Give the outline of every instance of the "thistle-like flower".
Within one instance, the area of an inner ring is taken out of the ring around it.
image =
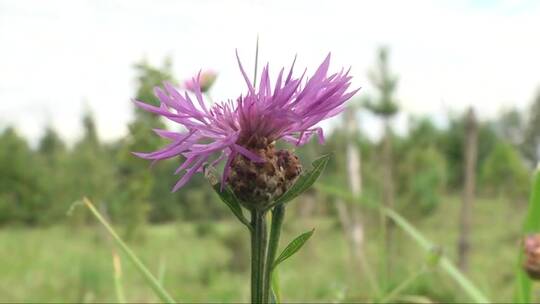
[[[274,143],[281,138],[298,146],[306,143],[312,135],[317,135],[320,143],[324,141],[322,128],[315,126],[321,121],[339,114],[345,107],[344,103],[355,94],[357,90],[348,91],[351,78],[348,71],[342,70],[329,76],[330,53],[311,77],[307,78],[305,70],[300,78],[293,77],[294,62],[286,75],[282,68],[274,83],[271,83],[268,65],[263,69],[257,89],[249,79],[237,55],[239,67],[247,85],[247,93],[234,100],[218,103],[210,107],[205,104],[202,92],[200,75],[194,80],[193,91],[194,99],[186,91],[183,95],[169,83],[164,83],[164,89],[157,87],[154,92],[160,101],[159,107],[146,104],[140,101],[135,101],[142,109],[162,116],[185,127],[186,131],[182,133],[159,129],[154,131],[160,136],[172,141],[169,145],[157,151],[149,153],[134,153],[139,157],[157,161],[182,155],[186,159],[178,168],[175,173],[185,172],[173,189],[174,192],[181,187],[208,162],[214,165],[225,161],[221,184],[228,183],[247,208],[254,207],[250,204],[266,204],[286,191],[294,182],[301,172],[301,166],[296,155],[286,150],[275,151]]]
[[[525,256],[524,263],[523,265],[524,269],[529,275],[532,279],[539,280],[540,278],[540,234],[532,234],[525,237],[523,241],[523,245]]]

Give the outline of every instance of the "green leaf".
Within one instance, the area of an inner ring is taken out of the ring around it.
[[[540,170],[537,169],[534,174],[528,210],[526,215],[526,219],[524,225],[523,230],[525,234],[540,233]],[[524,253],[522,247],[519,245],[518,262],[516,268],[516,281],[517,283],[515,295],[515,302],[524,303],[530,303],[531,299],[532,281],[524,271],[522,267],[524,258]]]
[[[245,225],[251,230],[251,226],[246,218],[243,213],[243,211],[239,202],[233,191],[226,184],[222,189],[221,184],[218,180],[217,175],[214,168],[208,166],[205,170],[205,175],[207,179],[208,179],[214,190],[220,198],[222,202],[226,204],[237,218]]]
[[[90,201],[89,199],[85,198],[83,200],[84,204],[88,207],[93,214],[100,222],[118,245],[121,250],[125,253],[128,258],[135,266],[143,276],[147,283],[153,290],[158,297],[165,303],[176,303],[172,298],[165,290],[158,281],[144,265],[139,259],[133,252],[118,235],[110,225],[99,212]]]
[[[313,234],[315,230],[316,229],[312,229],[312,230],[304,233],[297,237],[287,245],[287,246],[282,252],[279,256],[274,263],[272,267],[273,269],[279,265],[279,264],[287,259],[293,255],[298,251],[301,249],[301,248]]]
[[[314,182],[318,179],[322,172],[325,168],[330,158],[331,154],[327,154],[312,162],[313,169],[301,175],[292,187],[285,193],[277,199],[275,203],[271,205],[270,209],[271,208],[278,204],[287,203],[301,194],[314,184]]]

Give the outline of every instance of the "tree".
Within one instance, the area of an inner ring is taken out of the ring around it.
[[[153,115],[135,107],[133,120],[128,126],[129,134],[120,144],[117,156],[118,171],[121,191],[117,193],[115,211],[126,227],[125,235],[129,240],[141,235],[141,228],[147,220],[148,214],[151,209],[151,202],[158,202],[163,203],[170,202],[170,199],[164,198],[164,194],[173,197],[170,193],[170,189],[173,184],[171,172],[175,172],[167,161],[167,168],[162,163],[150,171],[148,162],[133,156],[130,152],[144,152],[156,150],[163,144],[159,138],[151,133],[153,129],[164,129],[165,125],[158,116]],[[166,60],[162,68],[153,67],[143,60],[134,66],[137,73],[137,90],[134,98],[150,104],[159,105],[159,101],[153,94],[154,87],[159,86],[165,81],[172,81],[170,60]]]
[[[394,186],[392,170],[392,138],[391,120],[398,111],[398,105],[394,96],[397,85],[397,77],[393,76],[389,70],[388,61],[388,50],[385,48],[380,48],[378,55],[378,63],[375,71],[370,72],[369,77],[371,81],[377,89],[379,94],[377,98],[367,98],[365,104],[366,108],[382,119],[384,124],[384,132],[382,144],[383,172],[383,200],[386,207],[394,207]]]
[[[39,216],[40,212],[44,211],[46,206],[39,196],[41,192],[37,171],[28,169],[37,167],[34,155],[25,140],[17,134],[14,128],[8,126],[0,135],[0,224],[5,224],[9,222],[17,222],[32,225],[39,224]]]
[[[403,185],[402,188],[403,198],[405,205],[400,209],[419,214],[428,214],[434,211],[440,202],[440,198],[444,192],[446,179],[446,163],[444,157],[434,146],[424,148],[418,147],[409,151],[406,155],[400,167],[400,179]]]
[[[465,174],[464,169],[465,157],[464,150],[466,131],[466,112],[458,115],[450,114],[449,125],[446,129],[441,131],[438,137],[437,144],[440,148],[447,162],[447,172],[448,188],[455,191],[460,191],[463,186],[463,181]],[[478,126],[477,151],[477,158],[475,170],[479,171],[488,155],[492,151],[499,140],[497,135],[493,128],[493,125],[487,122],[477,122]]]
[[[38,146],[38,152],[44,156],[47,160],[54,161],[57,156],[62,153],[66,152],[66,147],[64,143],[56,131],[52,126],[49,125],[45,127],[45,132],[43,136],[40,140]]]
[[[92,113],[88,110],[83,114],[82,122],[84,131],[83,136],[75,145],[69,159],[68,174],[70,178],[70,186],[65,190],[69,189],[70,193],[69,201],[73,202],[80,199],[85,196],[88,197],[97,204],[102,205],[106,205],[111,203],[111,197],[116,187],[116,181],[114,167],[110,155],[100,141]],[[71,218],[74,223],[81,224],[90,220],[90,215],[86,213],[76,212]]]
[[[529,185],[529,174],[518,152],[509,144],[501,141],[494,148],[487,158],[482,167],[481,174],[481,180],[485,190],[489,193],[509,197],[514,197],[525,198],[528,191]]]
[[[369,78],[378,91],[378,98],[366,98],[365,107],[383,120],[384,128],[384,133],[381,147],[382,165],[382,172],[383,204],[387,207],[394,208],[394,195],[392,139],[391,119],[398,113],[398,104],[394,96],[397,86],[398,80],[396,76],[392,75],[389,69],[388,58],[388,49],[382,47],[378,52],[378,60],[376,70],[369,73]],[[386,243],[386,251],[389,257],[391,253],[391,227],[384,216],[386,231],[385,241]],[[386,273],[390,274],[390,259],[386,257]]]
[[[41,188],[43,192],[41,196],[43,203],[47,205],[46,211],[40,213],[41,223],[55,223],[65,220],[66,216],[66,212],[73,200],[69,192],[71,180],[66,171],[68,164],[68,154],[65,144],[52,126],[49,125],[45,127],[45,132],[43,136],[39,141],[36,153],[37,155],[38,167],[34,169],[38,172]]]
[[[540,159],[540,89],[530,107],[525,128],[525,134],[522,149],[527,159],[531,162],[532,166],[534,166],[539,163]]]
[[[408,137],[403,140],[397,151],[403,157],[398,167],[398,175],[401,182],[397,188],[404,204],[400,210],[418,215],[422,215],[430,213],[435,210],[446,187],[447,173],[447,164],[444,156],[439,149],[438,144],[441,132],[436,128],[430,119],[426,118],[411,118]]]
[[[498,136],[514,146],[519,147],[523,143],[525,131],[525,123],[522,114],[515,108],[507,109],[500,113],[498,118],[494,121],[494,130]]]

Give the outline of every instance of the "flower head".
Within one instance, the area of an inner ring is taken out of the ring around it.
[[[523,241],[523,246],[525,255],[524,264],[523,263],[524,270],[528,273],[531,278],[536,280],[540,279],[540,234],[533,234],[525,237]]]
[[[189,79],[184,82],[184,86],[188,91],[192,92],[196,92],[196,87],[200,87],[200,91],[203,93],[207,92],[212,86],[215,81],[217,77],[217,73],[211,70],[207,70],[205,71],[204,71],[199,74],[197,79],[193,78]]]
[[[159,107],[146,104],[140,101],[135,101],[142,109],[162,116],[185,127],[186,131],[182,133],[158,129],[154,130],[159,136],[169,139],[171,143],[158,151],[147,153],[135,153],[138,157],[157,161],[182,155],[186,160],[179,166],[175,173],[185,172],[172,190],[175,191],[184,185],[195,173],[200,172],[205,162],[210,162],[214,165],[223,161],[225,165],[222,177],[222,185],[227,182],[239,184],[236,193],[252,192],[257,182],[264,183],[273,194],[266,195],[268,199],[284,191],[284,183],[288,185],[299,175],[300,168],[297,157],[285,151],[274,151],[273,142],[282,139],[299,146],[305,144],[312,135],[317,135],[321,144],[324,140],[322,128],[316,126],[319,122],[336,115],[344,109],[344,103],[355,94],[357,90],[348,91],[351,78],[348,71],[342,71],[329,75],[330,53],[311,77],[307,78],[305,70],[300,78],[293,77],[294,62],[286,75],[282,68],[274,83],[271,83],[268,64],[263,70],[258,88],[250,81],[241,64],[237,54],[238,63],[248,89],[247,93],[237,98],[208,107],[203,99],[200,76],[194,79],[193,98],[187,92],[181,93],[169,83],[164,83],[164,88],[155,87],[155,93],[160,101]],[[241,184],[241,179],[252,179],[249,183]]]

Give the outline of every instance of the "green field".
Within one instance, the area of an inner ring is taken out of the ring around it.
[[[22,228],[0,228],[0,302],[109,302],[116,301],[111,254],[112,244],[98,224],[94,226],[74,229],[63,226],[36,229]],[[161,277],[167,290],[178,300],[194,302],[223,301],[236,302],[249,300],[249,257],[247,232],[239,224],[231,222],[201,223],[188,222],[148,227],[144,240],[129,244],[155,274]],[[289,213],[281,246],[300,232],[316,227],[316,233],[303,250],[284,264],[280,272],[282,294],[285,301],[322,301],[371,300],[373,295],[361,272],[351,265],[346,244],[338,222],[333,218],[304,218],[296,220]],[[515,202],[482,199],[475,202],[472,237],[473,242],[470,277],[476,285],[494,301],[510,300],[512,296],[519,232],[524,212],[524,204]],[[441,245],[448,256],[454,258],[457,235],[457,218],[460,200],[456,197],[449,197],[432,216],[413,222],[429,239]],[[441,271],[436,270],[419,278],[404,294],[420,295],[435,301],[467,301],[466,295]],[[395,256],[390,278],[384,285],[390,288],[404,279],[422,265],[426,253],[399,231],[395,237]],[[133,267],[123,258],[123,283],[127,300],[137,302],[157,302],[158,300]],[[367,257],[376,273],[379,257],[377,215],[366,213]]]

